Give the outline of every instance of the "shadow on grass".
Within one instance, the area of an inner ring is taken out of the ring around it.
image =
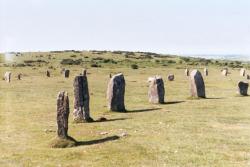
[[[162,109],[160,108],[151,108],[149,109],[144,109],[132,110],[128,110],[124,113],[132,113],[141,112],[145,112],[158,110]]]
[[[186,101],[170,101],[168,102],[164,102],[163,105],[168,105],[182,103]]]
[[[105,119],[100,119],[93,121],[96,122],[107,122],[118,121],[130,119],[132,118],[119,118],[109,119],[103,118]]]
[[[110,141],[118,140],[120,137],[115,135],[116,136],[112,136],[100,139],[93,140],[87,141],[76,141],[76,146],[82,146],[91,145],[98,144]]]

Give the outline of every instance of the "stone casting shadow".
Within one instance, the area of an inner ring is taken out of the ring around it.
[[[173,104],[184,103],[186,101],[170,101],[168,102],[164,102],[163,105],[169,105]]]
[[[144,109],[132,110],[128,110],[124,113],[132,113],[141,112],[145,112],[158,110],[162,109],[160,108],[151,108],[149,109]]]
[[[115,135],[113,136],[112,136],[100,139],[93,140],[87,141],[76,141],[76,146],[80,146],[91,145],[98,144],[110,141],[118,140],[120,137]]]

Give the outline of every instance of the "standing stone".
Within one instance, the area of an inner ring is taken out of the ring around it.
[[[73,83],[74,91],[74,105],[73,118],[76,123],[81,122],[91,122],[94,120],[90,117],[89,104],[89,100],[90,100],[88,87],[88,83],[86,73],[85,74],[85,75],[76,76],[74,80],[74,85]]]
[[[6,72],[4,76],[5,81],[9,83],[11,82],[11,72]]]
[[[242,68],[240,71],[240,76],[244,77],[246,72],[246,70]]]
[[[247,78],[249,81],[250,79],[250,75],[248,73]]]
[[[164,82],[161,76],[154,76],[156,77],[152,77],[148,78],[149,85],[149,89],[148,94],[150,104],[151,103],[159,103],[163,104],[164,102],[165,91],[164,86]]]
[[[241,81],[238,83],[238,93],[243,96],[247,96],[248,94],[248,90],[249,84],[247,82]]]
[[[171,75],[168,75],[168,80],[170,81],[174,81],[175,76],[173,74],[169,74]]]
[[[20,72],[17,76],[17,79],[20,80],[21,80],[21,78],[22,74]]]
[[[64,76],[65,78],[69,78],[70,70],[66,69],[68,70],[64,70]]]
[[[204,68],[204,75],[207,76],[208,76],[208,69],[206,68]]]
[[[47,69],[46,71],[46,76],[49,77],[50,77],[50,73]]]
[[[57,97],[57,122],[58,128],[57,133],[59,138],[66,139],[68,138],[68,119],[70,110],[69,105],[69,100],[67,92],[59,92],[58,96]]]
[[[188,76],[189,76],[189,69],[186,69],[185,71],[185,75]]]
[[[110,72],[109,77],[110,78],[112,78],[112,74]]]
[[[225,76],[229,75],[228,74],[228,69],[223,69],[222,71],[222,75]]]
[[[201,74],[198,70],[193,70],[191,73],[190,77],[191,79],[191,87],[190,92],[192,97],[195,97],[206,98],[205,91],[205,86],[202,75]]]
[[[124,112],[126,111],[124,103],[125,89],[125,82],[124,75],[122,73],[118,73],[120,74],[113,75],[108,84],[107,95],[108,105],[108,109],[112,111]]]

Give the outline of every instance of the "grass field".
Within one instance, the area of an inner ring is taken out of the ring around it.
[[[21,67],[2,62],[0,68],[0,74],[3,75],[5,71],[12,71],[13,78],[10,84],[0,80],[0,166],[108,166],[169,166],[173,167],[182,166],[188,167],[199,166],[216,166],[220,167],[227,166],[240,166],[245,167],[250,165],[250,96],[241,97],[236,94],[238,81],[246,79],[239,76],[239,68],[230,68],[231,75],[224,77],[220,74],[221,67],[214,64],[206,64],[209,71],[209,76],[205,77],[207,99],[190,100],[189,95],[189,78],[184,75],[184,70],[187,66],[192,69],[197,68],[203,71],[204,64],[188,64],[180,61],[179,57],[169,57],[164,61],[159,58],[147,59],[123,58],[125,56],[109,54],[98,55],[87,52],[74,54],[68,53],[26,53],[22,56],[18,56],[13,59],[14,64],[21,64],[26,60],[25,66]],[[108,118],[108,122],[101,122],[74,124],[72,119],[73,103],[73,78],[82,72],[83,67],[88,67],[88,78],[91,102],[90,107],[91,116],[95,119],[102,117]],[[56,136],[57,125],[56,120],[56,99],[58,92],[64,90],[69,93],[70,103],[69,134],[82,144],[74,148],[56,149],[50,148],[50,143]],[[107,111],[106,96],[106,90],[109,79],[109,73],[123,72],[126,80],[126,88],[125,103],[128,113],[118,113]],[[160,105],[149,104],[147,96],[148,87],[147,78],[157,74],[164,77],[166,93],[166,104]],[[60,64],[61,59],[71,58],[75,60],[85,56],[86,61],[76,65],[64,65]],[[112,59],[119,63],[98,63],[102,66],[98,68],[90,67],[92,63],[97,63],[92,60],[98,57]],[[60,67],[70,68],[70,78],[66,79],[60,74]],[[171,73],[175,74],[175,81],[171,82],[167,81],[167,75]],[[44,71],[49,68],[51,72],[51,77],[47,78]],[[138,63],[139,69],[131,69],[130,64]],[[48,63],[38,62],[27,62],[27,60],[39,60],[45,60]],[[18,72],[23,74],[22,80],[15,79]],[[124,132],[128,136],[121,136]]]

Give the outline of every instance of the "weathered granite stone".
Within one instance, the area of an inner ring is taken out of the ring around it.
[[[249,83],[242,81],[241,80],[238,84],[238,93],[243,96],[247,96],[248,95],[248,91]]]
[[[126,111],[124,102],[125,90],[125,81],[124,77],[122,73],[118,73],[120,74],[113,75],[108,84],[107,95],[108,105],[108,109],[112,111],[124,112]]]
[[[195,97],[206,98],[205,91],[205,86],[203,78],[201,74],[198,70],[193,70],[190,75],[191,88],[190,91],[192,97]]]
[[[65,139],[68,138],[68,119],[70,110],[69,105],[69,100],[67,92],[59,92],[58,96],[57,97],[57,122],[58,128],[57,133],[59,138]]]
[[[240,76],[244,77],[246,72],[246,71],[243,67],[240,71]]]
[[[5,81],[9,83],[11,82],[11,72],[6,72],[4,76]]]
[[[171,74],[169,75],[168,76],[168,81],[174,81],[175,76],[173,75],[175,74]]]
[[[189,76],[189,69],[185,69],[185,75],[188,76]]]
[[[204,68],[204,75],[207,76],[208,76],[208,69],[206,68]]]
[[[150,104],[151,103],[159,103],[163,104],[165,101],[164,102],[165,93],[164,82],[161,76],[154,76],[156,77],[152,77],[148,78],[149,88],[148,95]]]
[[[46,70],[46,76],[49,77],[50,77],[50,71],[48,70]]]
[[[70,70],[66,69],[65,71],[64,69],[64,76],[65,78],[69,78]]]
[[[89,102],[90,98],[89,94],[88,83],[86,73],[85,74],[85,75],[76,76],[74,80],[74,85],[73,83],[74,91],[74,105],[73,118],[75,122],[91,122],[94,120],[90,117]]]

